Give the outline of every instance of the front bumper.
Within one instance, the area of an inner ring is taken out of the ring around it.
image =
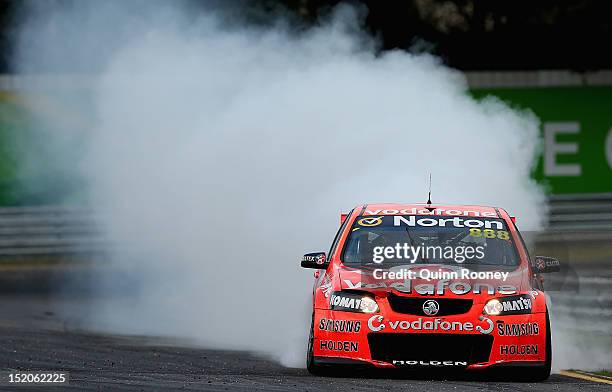
[[[485,317],[474,310],[465,314],[439,317],[419,316],[389,312],[371,314],[315,309],[313,353],[317,363],[326,364],[340,363],[347,364],[367,364],[382,368],[423,368],[437,367],[470,369],[483,369],[495,365],[509,365],[542,364],[546,359],[546,320],[545,313]]]

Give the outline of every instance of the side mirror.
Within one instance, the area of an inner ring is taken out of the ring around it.
[[[305,268],[322,269],[327,269],[329,264],[327,261],[325,252],[317,252],[315,253],[309,253],[304,255],[301,261],[301,267]]]
[[[536,273],[541,273],[560,272],[560,263],[557,259],[550,257],[540,256],[536,256],[532,263],[532,267]]]

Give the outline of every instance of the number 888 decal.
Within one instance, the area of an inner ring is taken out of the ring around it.
[[[509,241],[510,239],[508,231],[499,230],[487,229],[482,230],[478,228],[470,228],[469,235],[475,237],[479,237],[493,239],[497,239]]]

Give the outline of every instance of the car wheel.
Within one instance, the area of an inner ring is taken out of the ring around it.
[[[548,310],[546,312],[546,359],[543,365],[535,368],[528,369],[525,374],[526,378],[530,381],[543,381],[549,378],[551,373],[552,355],[552,348],[551,337],[550,322]]]
[[[323,375],[325,368],[321,366],[316,364],[314,361],[314,313],[311,320],[311,324],[308,344],[307,357],[307,369],[311,374],[316,375]]]

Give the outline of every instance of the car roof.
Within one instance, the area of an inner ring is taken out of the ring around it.
[[[453,216],[469,216],[500,217],[497,207],[474,205],[441,204],[437,203],[428,204],[422,203],[405,204],[395,203],[377,203],[375,204],[366,204],[357,206],[355,210],[359,212],[359,215],[398,215],[402,214],[407,215],[430,215]]]

